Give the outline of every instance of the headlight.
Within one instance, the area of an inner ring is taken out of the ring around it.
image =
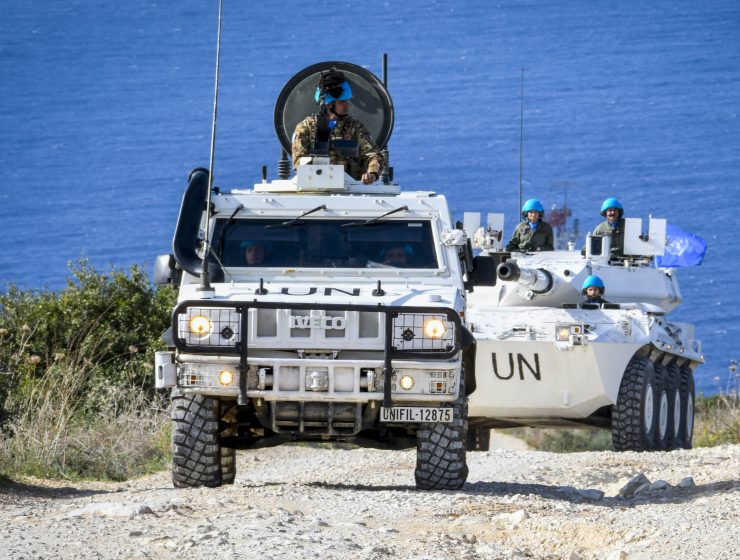
[[[437,318],[433,318],[428,320],[424,324],[424,332],[427,337],[434,339],[439,339],[443,337],[446,331],[446,328],[443,321]]]
[[[200,337],[204,337],[210,334],[212,327],[211,322],[206,316],[202,315],[196,315],[191,318],[189,322],[189,326],[191,333],[195,335]]]
[[[565,342],[569,340],[570,336],[570,327],[566,326],[558,326],[556,334],[556,340]]]
[[[404,375],[400,377],[399,384],[401,388],[405,390],[409,390],[413,388],[414,384],[414,379],[412,376],[408,375]]]
[[[234,377],[233,371],[225,369],[219,372],[219,381],[222,385],[227,386],[232,384]]]

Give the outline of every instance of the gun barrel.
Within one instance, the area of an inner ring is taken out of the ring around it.
[[[523,268],[512,262],[506,262],[500,264],[497,269],[497,275],[500,280],[507,281],[515,281],[520,285],[529,289],[533,292],[539,294],[543,294],[551,291],[554,285],[554,279],[551,273],[544,269]]]

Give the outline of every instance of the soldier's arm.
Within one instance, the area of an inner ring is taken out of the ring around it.
[[[539,250],[546,251],[554,251],[554,237],[552,228],[549,224],[545,224],[547,227],[545,233],[545,241],[543,245]]]
[[[506,247],[506,251],[519,251],[520,242],[519,235],[520,231],[520,227],[518,225]]]
[[[297,125],[293,135],[292,148],[292,152],[293,168],[296,168],[301,157],[307,156],[310,154],[311,146],[311,134],[310,127],[307,121],[305,120]]]
[[[384,158],[379,148],[363,124],[357,121],[356,132],[358,142],[359,154],[365,167],[365,173],[375,173],[379,178],[384,164]]]

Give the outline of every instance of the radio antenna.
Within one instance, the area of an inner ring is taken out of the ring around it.
[[[519,204],[518,209],[521,209],[522,205],[522,181],[523,159],[523,125],[524,103],[524,68],[521,68],[521,86],[520,109],[520,143],[519,166]]]
[[[216,131],[218,100],[220,57],[220,52],[222,20],[222,0],[219,0],[217,42],[213,112],[211,142],[209,160],[209,180],[206,204],[206,216],[203,261],[201,279],[201,284],[197,290],[201,292],[213,292],[210,282],[208,266],[210,249],[209,236],[210,224],[211,194],[213,187],[213,175]]]

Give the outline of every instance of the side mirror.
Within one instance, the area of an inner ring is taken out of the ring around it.
[[[175,265],[176,265],[174,256],[170,254],[168,255],[158,255],[155,261],[153,272],[153,281],[155,285],[160,286],[171,285],[175,284]]]

